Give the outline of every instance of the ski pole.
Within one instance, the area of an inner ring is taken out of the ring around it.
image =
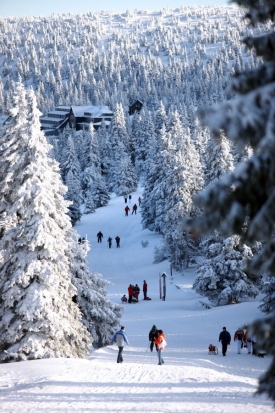
[[[147,353],[150,343],[149,341],[146,351]]]

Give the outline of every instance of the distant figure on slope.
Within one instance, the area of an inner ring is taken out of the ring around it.
[[[127,302],[127,298],[125,294],[124,294],[122,298],[121,299],[122,303],[126,303]]]
[[[139,286],[137,285],[139,284],[136,284],[133,289],[134,289],[134,291],[133,295],[137,300],[138,301],[140,290]]]
[[[117,236],[115,238],[117,248],[121,247],[120,246],[120,238],[121,237]]]
[[[155,325],[153,325],[149,333],[150,349],[152,353],[154,347],[154,343],[157,351],[157,346],[154,342],[155,338],[156,339],[158,335],[158,330]]]
[[[248,354],[251,354],[252,352],[252,339],[246,332],[246,340],[247,350]]]
[[[162,350],[164,350],[167,344],[165,339],[166,337],[162,330],[158,330],[157,338],[154,341],[154,342],[157,346],[158,356],[159,363],[157,364],[160,365],[164,364],[164,361],[162,357]]]
[[[231,341],[231,336],[229,332],[226,329],[226,327],[223,327],[223,329],[219,336],[219,342],[223,343],[222,344],[222,352],[223,356],[226,356],[227,348],[228,344],[229,346]]]
[[[241,349],[243,345],[243,341],[245,341],[245,336],[244,331],[240,328],[238,328],[234,335],[234,341],[237,341],[237,350],[238,354],[241,354]]]
[[[130,207],[129,209],[128,204],[125,208],[125,215],[128,216],[128,212],[130,211]]]
[[[125,203],[127,203],[127,196],[124,196]]]
[[[101,243],[102,242],[103,234],[100,230],[97,235],[98,241],[98,243]]]
[[[129,203],[131,203],[131,199],[132,197],[130,193],[129,198]]]
[[[107,239],[107,242],[109,246],[110,249],[112,245],[112,239],[109,235],[108,241]]]
[[[138,205],[134,204],[132,212],[132,214],[135,213],[135,215],[137,210],[137,206]]]
[[[128,288],[128,303],[132,303],[132,299],[134,292],[133,286],[130,284]]]
[[[139,207],[141,204],[141,197],[139,197],[138,199]]]
[[[111,345],[114,344],[115,341],[119,349],[117,359],[117,363],[122,363],[123,361],[122,354],[125,342],[128,346],[129,344],[127,337],[125,333],[125,327],[123,326],[121,326],[121,328],[118,332],[117,331],[113,337],[111,344]]]
[[[143,286],[143,290],[144,300],[148,299],[147,298],[147,284],[145,280],[144,279]]]

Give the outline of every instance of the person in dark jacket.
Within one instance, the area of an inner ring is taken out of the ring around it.
[[[133,207],[132,214],[134,214],[135,212],[135,215],[137,210],[137,206],[135,203]]]
[[[138,285],[137,283],[133,288],[134,290],[133,296],[138,300],[136,301],[138,301],[140,290],[139,286]]]
[[[128,212],[130,211],[130,207],[129,209],[128,204],[125,208],[125,215],[128,216]]]
[[[107,241],[109,248],[111,248],[112,244],[112,239],[109,235],[109,237]]]
[[[100,230],[97,234],[98,242],[99,243],[101,243],[102,242],[103,234]]]
[[[158,330],[155,325],[153,325],[149,333],[150,349],[152,353],[154,346],[154,340],[157,338],[158,334]],[[157,351],[157,345],[155,345],[156,349]]]
[[[223,329],[219,336],[219,342],[223,343],[222,344],[222,352],[223,356],[226,356],[227,348],[228,344],[229,346],[231,341],[231,336],[229,332],[226,329],[226,327],[223,327]]]
[[[143,288],[144,300],[148,299],[147,298],[147,284],[145,280],[144,280],[143,284]]]
[[[115,238],[117,248],[121,247],[120,246],[120,238],[121,237],[117,236]]]

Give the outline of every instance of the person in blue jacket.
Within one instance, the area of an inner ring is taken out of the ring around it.
[[[129,344],[129,342],[125,333],[125,327],[123,326],[122,325],[119,331],[115,333],[112,340],[111,345],[115,343],[115,341],[117,345],[119,350],[118,349],[117,363],[122,363],[123,361],[122,353],[123,351],[124,346],[125,342],[128,346]]]

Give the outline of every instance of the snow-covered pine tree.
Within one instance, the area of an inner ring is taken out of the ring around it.
[[[240,234],[244,242],[249,243],[255,240],[265,241],[263,251],[256,259],[252,260],[253,267],[264,265],[266,270],[275,275],[275,244],[274,233],[275,211],[274,207],[275,195],[275,105],[274,101],[275,85],[275,36],[273,30],[258,37],[247,37],[244,41],[247,47],[254,48],[258,56],[262,57],[264,61],[262,65],[250,71],[237,74],[232,82],[233,92],[239,94],[236,98],[207,111],[205,121],[210,127],[214,134],[219,134],[221,129],[232,142],[239,141],[244,146],[248,143],[254,150],[253,155],[248,159],[237,166],[234,172],[220,179],[216,184],[198,196],[196,202],[205,209],[205,215],[196,222],[196,230],[211,231],[215,228],[220,228],[226,234]],[[270,366],[264,375],[260,377],[258,393],[267,393],[270,398],[275,400],[275,380],[274,376],[275,364],[275,316],[274,312],[266,318],[255,321],[252,330],[256,335],[259,346],[269,354],[273,356]],[[236,3],[247,8],[246,17],[253,26],[259,23],[274,22],[274,2],[270,1],[256,2],[252,0],[235,0]]]
[[[77,292],[71,282],[70,267],[67,253],[69,234],[71,227],[63,195],[67,191],[61,182],[57,162],[48,157],[49,147],[43,134],[40,130],[39,112],[36,106],[36,100],[33,91],[26,91],[20,82],[16,87],[9,109],[10,118],[8,124],[4,126],[1,132],[0,156],[0,192],[1,196],[0,213],[9,217],[9,225],[1,228],[0,248],[1,252],[0,273],[0,361],[22,360],[55,357],[84,357],[87,353],[89,338],[87,330],[81,322],[81,313],[72,298]]]
[[[91,213],[95,211],[95,208],[98,208],[107,205],[110,198],[105,181],[101,173],[101,166],[97,135],[94,131],[93,125],[91,123],[90,127],[88,137],[89,135],[89,146],[87,143],[86,148],[87,152],[86,157],[86,166],[82,175],[82,184],[84,192],[85,208],[84,213]]]
[[[68,137],[66,143],[63,138],[63,143],[62,152],[60,158],[60,164],[61,172],[64,182],[67,186],[68,190],[64,198],[72,202],[69,206],[69,215],[73,226],[81,217],[80,207],[82,199],[81,182],[81,170],[77,155],[75,149],[73,131],[67,131],[66,135],[64,135]]]
[[[137,179],[130,157],[126,151],[123,143],[118,141],[117,144],[115,153],[110,168],[109,185],[108,183],[109,190],[115,192],[115,194],[119,196],[132,193],[137,190]]]
[[[93,347],[98,348],[109,344],[114,333],[114,330],[118,323],[122,313],[122,306],[113,303],[107,298],[107,294],[105,288],[109,283],[103,279],[101,275],[97,273],[94,274],[89,271],[86,255],[89,250],[88,239],[83,245],[76,242],[77,238],[77,234],[72,231],[72,237],[70,255],[71,253],[70,265],[72,277],[72,282],[77,290],[74,300],[79,306],[82,314],[82,319],[83,323],[87,328],[93,338]]]
[[[211,243],[204,252],[207,258],[198,265],[197,270],[198,276],[195,281],[193,287],[196,292],[206,297],[216,305],[223,305],[237,303],[252,297],[256,297],[259,291],[256,284],[259,278],[257,274],[251,273],[246,269],[247,261],[251,259],[253,255],[251,248],[245,245],[239,246],[240,241],[238,236],[234,236],[224,239],[217,237],[216,242]]]

